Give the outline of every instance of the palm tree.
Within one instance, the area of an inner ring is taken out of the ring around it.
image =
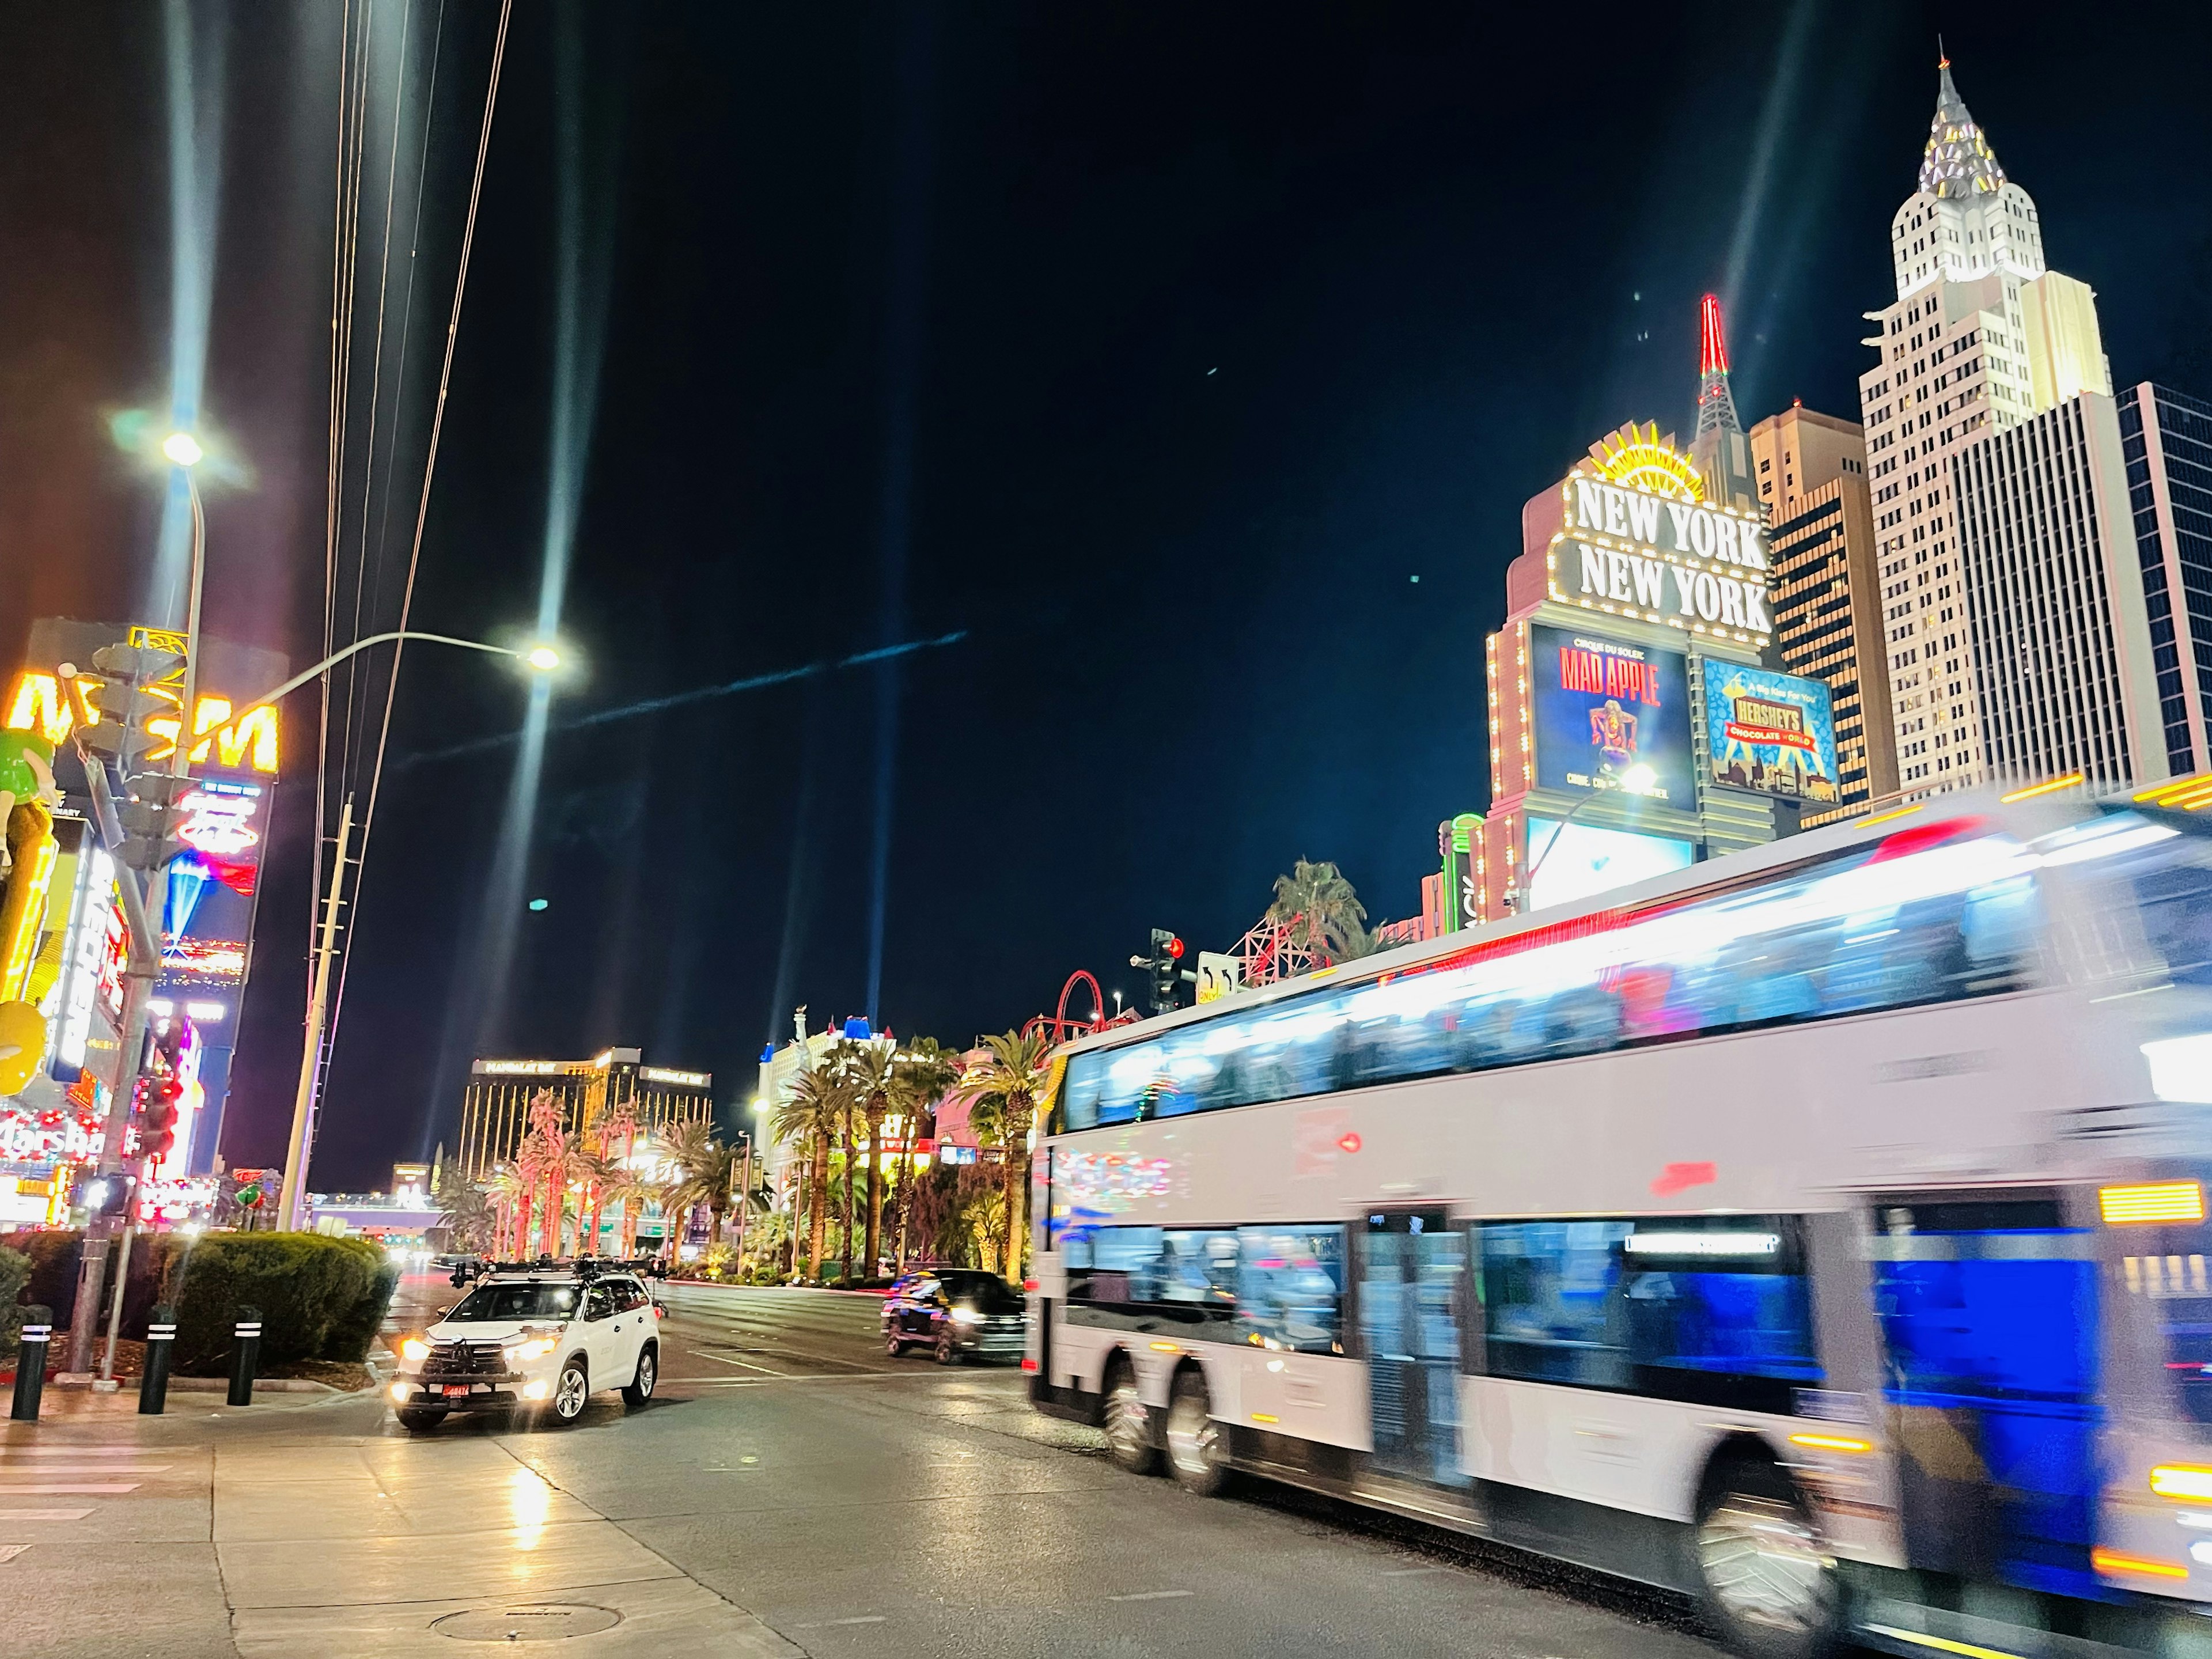
[[[644,1205],[658,1198],[660,1189],[635,1170],[620,1165],[602,1188],[602,1201],[621,1206],[622,1219],[616,1255],[626,1260],[636,1254],[637,1228]]]
[[[1372,955],[1382,948],[1382,929],[1388,923],[1378,924],[1373,928],[1362,927],[1358,922],[1347,921],[1343,927],[1342,935],[1334,946],[1334,960],[1338,963],[1346,963]]]
[[[840,1124],[848,1113],[849,1092],[846,1085],[826,1067],[809,1067],[793,1079],[783,1098],[776,1102],[769,1115],[769,1133],[776,1145],[798,1139],[807,1146],[811,1161],[809,1205],[809,1276],[818,1279],[826,1243],[830,1152]]]
[[[512,1163],[498,1166],[489,1184],[490,1198],[497,1217],[495,1246],[488,1255],[519,1259],[526,1253],[526,1219],[532,1188],[532,1177]]]
[[[1331,962],[1343,961],[1359,952],[1348,948],[1368,939],[1364,929],[1367,914],[1352,885],[1331,861],[1312,862],[1302,858],[1295,860],[1292,873],[1277,878],[1267,917],[1287,927],[1291,944],[1304,946]]]
[[[572,1183],[579,1183],[576,1245],[576,1254],[596,1253],[603,1207],[610,1189],[620,1181],[626,1172],[618,1160],[590,1150],[580,1150],[572,1155],[569,1174]]]
[[[931,1115],[947,1091],[960,1079],[958,1055],[943,1049],[935,1039],[924,1037],[908,1046],[891,1078],[890,1099],[904,1124],[908,1153],[901,1161],[893,1199],[896,1269],[902,1274],[906,1267],[908,1207],[915,1164],[915,1144],[921,1138],[924,1118]]]
[[[891,1104],[898,1051],[888,1042],[841,1042],[832,1049],[831,1062],[854,1092],[866,1132],[868,1162],[866,1182],[865,1244],[863,1251],[864,1277],[872,1277],[880,1252],[883,1194],[882,1168],[882,1125]],[[848,1258],[850,1254],[848,1218]]]
[[[739,1170],[739,1153],[714,1137],[711,1122],[696,1120],[680,1126],[671,1150],[671,1158],[678,1172],[674,1200],[678,1209],[708,1208],[711,1219],[711,1239],[719,1241],[725,1217],[732,1206],[732,1193]]]
[[[1050,1045],[1042,1032],[1010,1032],[984,1038],[987,1055],[967,1079],[981,1085],[971,1121],[994,1135],[1005,1157],[1006,1244],[1002,1255],[1006,1278],[1019,1282],[1028,1169],[1028,1141],[1037,1103],[1044,1096],[1051,1079]]]
[[[449,1163],[441,1169],[437,1184],[441,1209],[441,1224],[447,1231],[451,1249],[481,1255],[490,1254],[498,1220],[493,1204],[483,1188],[466,1179]]]

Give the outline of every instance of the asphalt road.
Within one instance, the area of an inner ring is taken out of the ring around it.
[[[1253,1482],[1210,1501],[1112,1466],[1096,1433],[1032,1412],[1018,1372],[884,1356],[873,1297],[668,1286],[661,1393],[638,1412],[603,1393],[569,1431],[515,1431],[497,1418],[455,1418],[422,1437],[400,1431],[380,1399],[0,1427],[0,1491],[76,1460],[126,1472],[97,1496],[20,1498],[21,1513],[84,1513],[77,1519],[0,1524],[0,1589],[33,1613],[14,1632],[42,1654],[453,1656],[434,1620],[545,1602],[538,1621],[622,1620],[558,1644],[563,1659],[596,1655],[1033,1656],[1497,1656],[1505,1659],[1684,1659],[1717,1652],[1665,1602]],[[441,1283],[415,1281],[404,1315],[451,1297]],[[103,1561],[121,1547],[131,1562],[120,1574]]]

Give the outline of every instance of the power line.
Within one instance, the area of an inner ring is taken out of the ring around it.
[[[500,13],[453,293],[398,622],[401,631],[408,626],[450,383],[511,16],[513,0],[502,0]],[[353,903],[357,915],[386,752],[397,685],[405,641],[395,644],[362,829]],[[325,1066],[333,1051],[343,1012],[352,934],[349,927],[340,953],[336,996],[318,1064]]]

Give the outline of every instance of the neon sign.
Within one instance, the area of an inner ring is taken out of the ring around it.
[[[58,1066],[75,1072],[82,1068],[100,976],[101,965],[113,911],[111,897],[114,871],[109,854],[93,847],[84,854],[77,894],[77,906],[64,948],[68,967],[63,998],[56,1058]]]
[[[1612,483],[1603,465],[1595,470],[1576,469],[1561,485],[1562,527],[1553,538],[1547,557],[1549,595],[1553,599],[1764,648],[1772,630],[1767,607],[1770,567],[1764,523],[1757,509],[1743,512],[1705,503],[1651,476],[1649,465],[1620,471],[1626,483]]]
[[[262,838],[252,822],[261,800],[258,788],[208,785],[185,795],[179,803],[185,815],[177,826],[177,836],[197,851],[213,858],[234,860],[247,854]]]
[[[259,708],[233,719],[234,700],[211,693],[197,696],[191,758],[195,764],[213,763],[231,770],[248,769],[273,775],[279,769],[279,727],[275,708]],[[59,749],[78,723],[98,724],[98,711],[71,698],[56,673],[27,669],[18,674],[6,700],[4,726],[10,729],[39,731]],[[179,713],[149,719],[146,729],[160,740],[145,753],[147,761],[156,763],[173,755],[180,725]],[[181,710],[181,692],[179,687],[159,684],[143,689]],[[97,676],[80,672],[76,684],[88,689],[104,684]]]

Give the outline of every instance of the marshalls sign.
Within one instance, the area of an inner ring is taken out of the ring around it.
[[[1760,647],[1769,641],[1768,556],[1765,528],[1759,516],[1603,481],[1577,471],[1563,483],[1564,526],[1549,549],[1549,592],[1553,599]]]

